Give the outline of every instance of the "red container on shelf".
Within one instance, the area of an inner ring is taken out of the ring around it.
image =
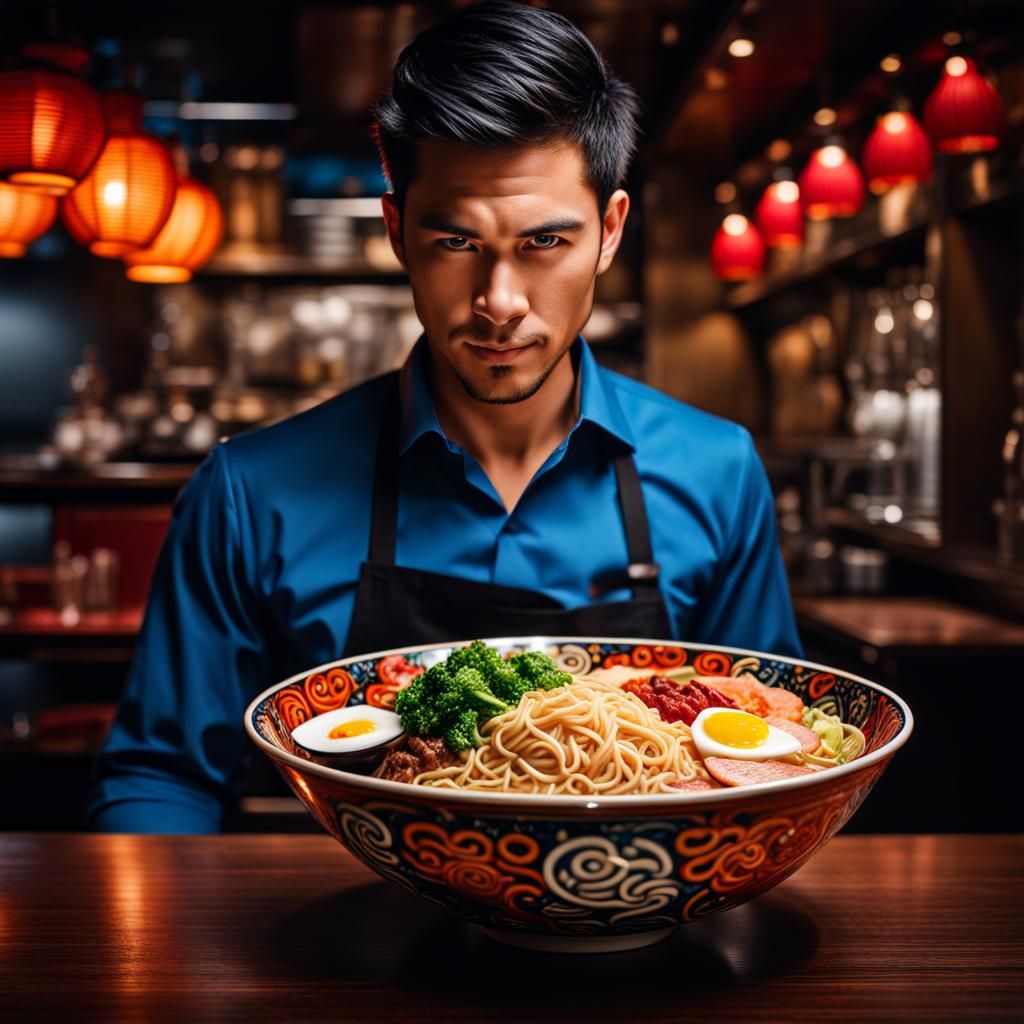
[[[72,553],[87,555],[97,548],[106,548],[116,552],[120,561],[117,606],[122,609],[141,608],[146,602],[159,552],[171,517],[171,506],[143,507],[123,506],[59,506],[54,509],[53,528],[53,543],[67,542]]]

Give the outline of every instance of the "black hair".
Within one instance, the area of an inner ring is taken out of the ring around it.
[[[622,183],[637,145],[639,103],[634,89],[613,75],[585,34],[560,14],[503,0],[484,0],[421,32],[399,56],[387,91],[375,109],[375,133],[383,166],[400,209],[404,206],[405,192],[415,176],[417,144],[428,139],[450,140],[485,149],[566,141],[578,145],[602,213],[615,189]]]

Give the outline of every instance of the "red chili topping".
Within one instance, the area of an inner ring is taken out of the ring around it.
[[[631,680],[623,685],[623,689],[636,695],[648,706],[657,711],[663,720],[669,722],[681,721],[690,726],[699,713],[709,707],[737,708],[737,704],[730,698],[705,683],[694,680],[682,687],[665,676],[652,675],[648,678]]]

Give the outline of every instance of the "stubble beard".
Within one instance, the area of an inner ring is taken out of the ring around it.
[[[453,364],[453,369],[465,392],[471,399],[485,404],[504,405],[517,404],[527,400],[537,393],[544,384],[559,361],[556,360],[535,378],[507,393],[502,394],[491,391],[483,391],[464,375]],[[514,374],[514,367],[500,365],[487,368],[488,376],[495,385]]]

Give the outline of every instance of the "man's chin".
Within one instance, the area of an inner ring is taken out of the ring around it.
[[[536,376],[526,376],[507,366],[496,366],[488,369],[486,375],[474,374],[472,378],[461,373],[457,374],[467,395],[477,401],[487,404],[516,404],[527,400],[539,391],[548,377],[550,370]]]

